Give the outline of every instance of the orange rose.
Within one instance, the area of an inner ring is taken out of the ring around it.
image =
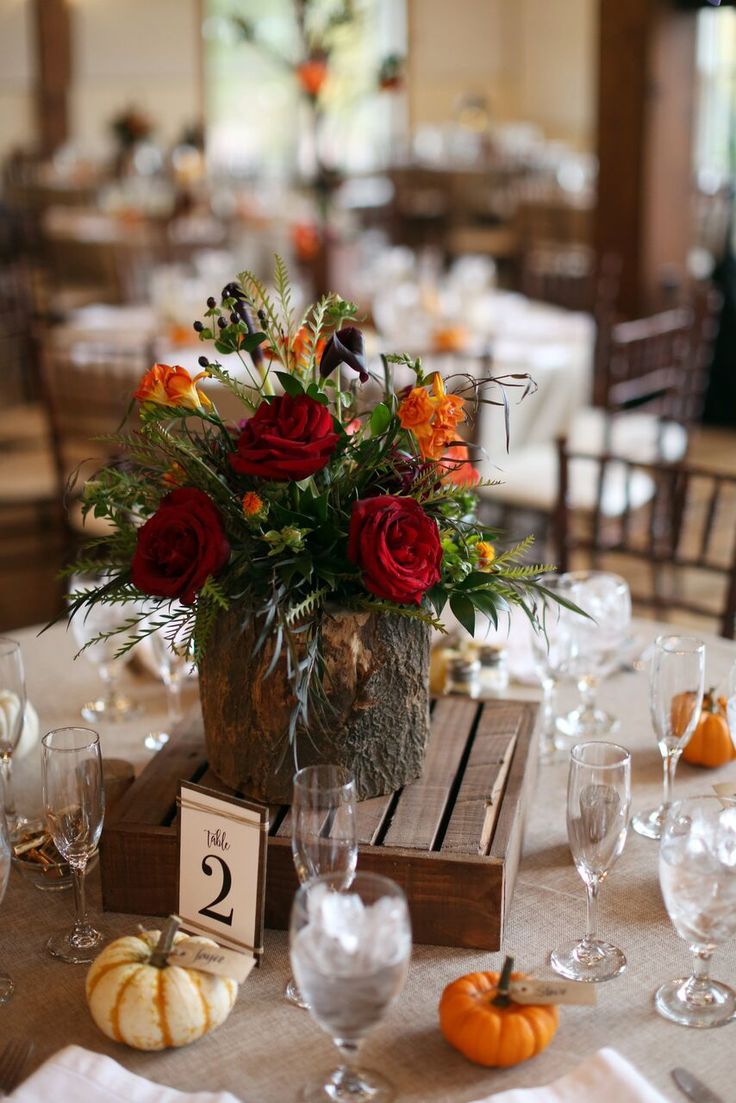
[[[208,376],[206,372],[201,372],[193,379],[185,369],[179,366],[170,366],[156,363],[143,377],[134,396],[142,403],[197,410],[213,406],[207,396],[195,386],[198,380]]]
[[[463,400],[460,396],[453,394],[448,394],[437,400],[434,419],[434,424],[439,427],[450,429],[454,429],[457,424],[465,419],[465,412],[463,408]]]
[[[455,430],[433,425],[426,427],[420,427],[413,431],[418,440],[421,457],[425,460],[439,460],[456,437]]]
[[[424,387],[418,387],[411,390],[408,396],[404,398],[399,407],[398,414],[402,428],[414,430],[420,427],[428,425],[434,414],[434,404]]]
[[[328,75],[327,63],[321,58],[311,58],[297,66],[296,74],[303,90],[312,98],[317,97]]]

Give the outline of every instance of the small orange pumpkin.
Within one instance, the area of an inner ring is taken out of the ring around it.
[[[716,698],[714,688],[704,696],[702,709],[697,726],[682,755],[683,759],[691,764],[706,767],[716,767],[726,764],[736,756],[730,734],[726,711],[725,698]]]
[[[440,1028],[447,1041],[471,1061],[489,1067],[509,1067],[538,1054],[547,1046],[558,1027],[559,1013],[556,1005],[523,1005],[514,1003],[509,992],[510,980],[523,979],[524,974],[512,973],[513,959],[507,957],[501,974],[490,972],[470,973],[449,984],[443,991],[439,1005]]]

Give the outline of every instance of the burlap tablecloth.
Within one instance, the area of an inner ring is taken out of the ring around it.
[[[600,931],[623,947],[630,963],[623,977],[599,986],[597,1008],[563,1007],[560,1028],[548,1050],[537,1058],[508,1071],[484,1070],[469,1063],[445,1043],[437,1028],[437,1004],[443,985],[467,971],[500,967],[501,954],[416,946],[406,987],[394,1008],[364,1044],[364,1063],[377,1066],[397,1084],[400,1099],[417,1103],[465,1103],[501,1089],[547,1083],[605,1044],[615,1047],[671,1099],[678,1097],[668,1073],[674,1065],[687,1065],[728,1101],[734,1099],[733,1027],[697,1032],[665,1022],[653,1011],[652,994],[659,983],[688,971],[689,953],[668,920],[657,881],[657,844],[630,833],[623,855],[601,892]],[[92,1024],[84,999],[84,968],[57,963],[44,953],[47,934],[71,921],[71,893],[42,893],[14,873],[0,910],[0,968],[11,970],[17,986],[12,1002],[0,1011],[6,1036],[31,1034],[37,1042],[33,1065],[71,1042],[108,1054],[139,1074],[183,1090],[228,1089],[247,1103],[286,1103],[306,1078],[316,1077],[335,1060],[332,1044],[305,1013],[285,1003],[282,992],[289,972],[286,934],[266,931],[264,962],[243,987],[229,1020],[210,1036],[183,1050],[145,1055],[107,1041]],[[519,969],[545,975],[550,948],[584,932],[584,888],[571,862],[565,827],[566,762],[542,766],[526,832],[525,854],[517,880],[505,950],[514,955]],[[31,630],[19,633],[26,659],[29,693],[40,714],[42,729],[78,721],[77,708],[95,687],[95,671],[82,659],[73,664],[74,643],[61,627],[38,638]],[[661,761],[648,720],[646,671],[617,674],[601,689],[601,702],[622,718],[618,739],[633,751],[634,809],[655,803],[661,791]],[[129,675],[129,685],[146,709],[138,721],[115,728],[100,726],[104,751],[143,765],[147,758],[141,742],[146,731],[162,720],[163,692],[151,677]],[[705,792],[713,782],[736,776],[736,763],[717,771],[701,771],[680,763],[676,788],[679,794]],[[736,646],[711,636],[707,641],[707,684],[723,683],[736,654]],[[714,976],[736,985],[736,943],[715,954]],[[110,936],[132,931],[141,917],[106,914],[101,918]],[[24,810],[39,801],[29,760],[22,765]],[[656,625],[636,623],[643,645],[655,635]],[[93,907],[100,907],[95,875],[91,879]],[[509,696],[529,696],[533,691],[511,686]]]

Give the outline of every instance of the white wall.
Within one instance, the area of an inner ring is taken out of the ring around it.
[[[72,47],[75,79],[70,102],[71,129],[75,142],[91,154],[104,153],[110,146],[109,121],[127,106],[134,105],[145,111],[155,125],[155,138],[166,145],[176,138],[184,126],[193,124],[199,118],[199,17],[197,0],[74,0],[72,7]]]
[[[596,22],[597,0],[451,0],[410,0],[410,103],[414,124],[448,122],[461,95],[471,93],[486,96],[497,121],[531,121],[540,126],[548,137],[561,138],[582,149],[592,149],[594,140],[596,81]]]
[[[35,135],[33,93],[33,47],[31,17],[31,5],[29,0],[0,0],[0,162],[13,147],[32,143]]]

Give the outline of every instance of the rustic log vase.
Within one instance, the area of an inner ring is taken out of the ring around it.
[[[243,624],[242,611],[232,610],[218,619],[200,666],[201,700],[208,762],[224,783],[245,795],[273,804],[290,803],[294,769],[324,761],[344,765],[353,772],[359,800],[392,792],[420,776],[429,734],[429,628],[420,621],[389,614],[337,612],[323,618],[322,647],[326,670],[325,683],[329,705],[321,727],[315,716],[309,732],[298,732],[296,749],[288,744],[289,719],[294,703],[287,676],[285,655],[266,677],[273,651],[268,643],[256,657],[253,653],[259,629],[252,621]]]

